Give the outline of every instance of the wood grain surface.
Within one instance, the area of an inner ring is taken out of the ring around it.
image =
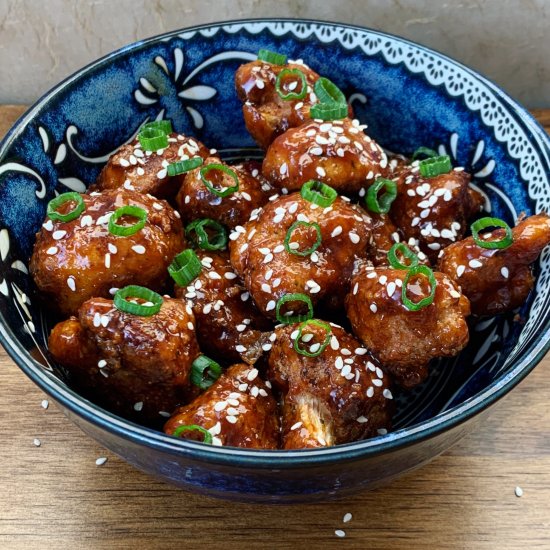
[[[274,506],[235,504],[189,494],[138,472],[87,437],[52,405],[46,410],[40,405],[45,395],[32,384],[2,350],[0,360],[0,549],[46,549],[191,548],[256,549],[289,548],[418,549],[550,549],[550,355],[509,395],[498,404],[484,425],[434,462],[395,481],[386,487],[337,502],[294,506]],[[0,106],[0,136],[25,109],[18,106]],[[550,111],[539,110],[536,115],[550,126]],[[344,525],[342,516],[349,512],[354,517]],[[339,529],[345,530],[345,538],[338,538],[334,532]],[[95,465],[98,457],[107,457],[105,465]],[[516,485],[525,491],[520,499],[515,494]],[[40,447],[34,446],[33,439],[40,439]]]

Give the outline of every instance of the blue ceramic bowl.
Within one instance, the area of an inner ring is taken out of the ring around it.
[[[474,184],[486,194],[486,209],[512,223],[520,212],[528,214],[550,210],[550,149],[548,137],[524,109],[484,78],[449,58],[399,38],[357,27],[310,21],[256,19],[197,27],[135,43],[92,64],[67,79],[37,102],[16,124],[0,146],[0,332],[3,345],[25,373],[60,405],[67,415],[88,434],[138,468],[194,491],[233,499],[284,502],[319,500],[373,486],[424,463],[451,446],[484,417],[484,412],[531,371],[549,348],[550,255],[546,250],[537,266],[537,288],[514,321],[514,313],[472,324],[470,345],[459,357],[433,364],[429,380],[411,393],[398,395],[394,432],[368,440],[326,449],[295,451],[262,451],[214,447],[170,437],[121,419],[74,393],[63,371],[50,360],[46,345],[52,318],[39,306],[27,268],[35,234],[44,218],[47,204],[55,192],[82,191],[93,182],[112,151],[133,137],[142,122],[162,117],[171,118],[177,131],[194,135],[229,159],[260,156],[245,128],[233,83],[234,70],[242,63],[255,58],[260,47],[305,59],[312,68],[335,81],[351,100],[358,119],[368,124],[368,133],[388,150],[409,153],[421,145],[439,148],[474,175]]]

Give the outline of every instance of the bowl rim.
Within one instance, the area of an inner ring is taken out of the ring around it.
[[[269,468],[286,469],[346,462],[395,451],[434,437],[469,420],[495,403],[523,380],[541,360],[550,348],[550,316],[537,331],[538,338],[533,340],[521,354],[521,358],[514,368],[494,381],[482,391],[456,406],[416,425],[369,439],[332,447],[294,450],[267,450],[212,446],[170,436],[159,431],[144,427],[107,411],[81,396],[48,371],[25,350],[0,311],[0,342],[14,361],[30,379],[64,408],[103,430],[129,441],[163,452],[211,463],[265,469]],[[174,30],[126,45],[88,64],[67,77],[40,97],[14,124],[0,143],[0,157],[44,105],[52,98],[84,74],[129,51],[137,51],[154,43],[187,32],[247,23],[285,23],[326,25],[353,30],[364,31],[384,37],[388,37],[438,56],[459,67],[489,87],[524,123],[543,147],[550,151],[550,138],[531,114],[498,86],[479,73],[442,53],[399,36],[357,25],[314,19],[269,17],[230,20],[208,23]]]

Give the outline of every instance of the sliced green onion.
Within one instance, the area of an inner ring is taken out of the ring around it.
[[[194,251],[190,249],[186,249],[174,257],[174,259],[168,268],[168,272],[177,285],[182,286],[187,286],[192,281],[201,273],[202,265]]]
[[[201,433],[203,436],[203,441],[201,442],[208,444],[212,444],[213,439],[212,435],[209,431],[202,427],[198,425],[181,425],[176,428],[173,433],[173,436],[180,437],[182,433],[189,431],[191,432],[195,431]]]
[[[331,103],[342,104],[346,104],[346,98],[336,84],[324,77],[320,77],[314,84],[314,92],[321,103],[326,104]]]
[[[427,158],[437,157],[438,153],[434,150],[426,147],[420,146],[422,147],[417,148],[413,154],[412,157],[412,161],[416,160],[421,156],[423,156]]]
[[[228,240],[227,231],[223,225],[216,221],[208,218],[192,221],[185,229],[186,234],[196,246],[202,249],[211,251],[223,249],[226,247]],[[212,237],[207,233],[206,228],[214,229],[215,233]]]
[[[226,197],[239,190],[239,180],[236,172],[230,168],[222,164],[210,164],[203,167],[200,171],[200,177],[205,186],[209,189],[210,192],[219,197]],[[214,183],[206,178],[207,174],[212,171],[220,171],[230,176],[234,180],[234,185],[226,188],[218,189],[214,187]]]
[[[310,117],[314,119],[320,119],[324,121],[336,120],[346,118],[348,115],[348,106],[344,103],[320,103],[313,105],[310,109]]]
[[[114,304],[116,308],[123,312],[146,317],[151,316],[159,312],[163,303],[163,299],[161,295],[145,287],[134,285],[129,285],[117,291],[114,296]],[[127,298],[137,298],[145,301],[149,305],[133,302],[129,302]]]
[[[397,195],[397,186],[395,182],[391,180],[383,178],[377,178],[374,183],[368,189],[365,201],[369,210],[376,213],[385,213],[389,212],[391,206]],[[385,191],[380,197],[379,193],[383,188]]]
[[[306,321],[313,317],[313,305],[310,297],[302,293],[293,293],[291,294],[286,294],[277,301],[276,308],[276,317],[279,322],[283,324],[291,324]],[[290,302],[302,302],[306,304],[308,309],[308,312],[304,314],[288,315],[280,312],[283,305]]]
[[[395,243],[390,249],[387,254],[388,261],[391,267],[398,269],[408,269],[415,266],[419,265],[419,259],[417,255],[409,249],[410,248],[403,243]],[[398,251],[406,260],[407,258],[410,262],[408,265],[401,262],[397,256]]]
[[[321,229],[318,223],[314,222],[310,223],[301,221],[296,221],[291,225],[286,234],[284,241],[284,246],[286,251],[291,254],[304,257],[309,255],[313,253],[320,245],[322,240]],[[305,250],[290,249],[290,240],[293,233],[298,227],[302,227],[311,228],[315,229],[316,233],[316,239],[313,245],[309,248]]]
[[[189,171],[197,168],[203,164],[203,160],[202,157],[196,157],[184,160],[169,164],[167,168],[167,175],[171,177],[188,172]]]
[[[275,89],[280,97],[285,100],[303,99],[307,92],[307,82],[304,73],[298,69],[283,69],[277,76],[275,85]],[[284,79],[291,76],[296,77],[300,80],[300,90],[296,92],[292,91],[285,92],[282,87]]]
[[[109,219],[108,226],[109,232],[117,236],[129,236],[134,234],[139,231],[144,227],[147,220],[147,211],[140,207],[133,205],[126,205],[119,208],[113,213]],[[125,216],[130,216],[138,219],[138,221],[131,225],[119,225],[116,223],[120,218]]]
[[[52,220],[66,222],[71,221],[79,217],[81,213],[85,210],[85,204],[81,195],[76,192],[67,192],[60,195],[50,201],[47,206],[47,216]],[[62,214],[56,210],[67,202],[72,202],[76,203],[73,209],[66,214]]]
[[[153,128],[143,128],[138,135],[138,139],[142,147],[146,151],[155,151],[166,148],[168,145],[168,138],[166,134],[162,129],[158,128]]]
[[[141,129],[140,132],[147,128],[159,129],[167,135],[171,134],[173,132],[171,120],[157,120],[144,124]]]
[[[190,375],[190,379],[193,384],[204,390],[210,387],[222,374],[222,367],[216,362],[204,355],[201,355],[193,361]]]
[[[265,49],[260,49],[258,53],[258,60],[262,61],[276,65],[285,65],[287,61],[287,55],[281,54]]]
[[[432,304],[434,300],[437,283],[433,272],[427,265],[418,265],[409,269],[402,284],[402,301],[406,308],[411,311],[416,311]],[[428,278],[431,289],[429,295],[418,302],[411,301],[407,296],[407,286],[410,279],[419,275],[422,275]]]
[[[498,218],[490,217],[485,217],[478,220],[471,225],[472,236],[476,244],[481,247],[487,249],[503,249],[509,247],[513,242],[512,230],[506,222]],[[484,240],[479,235],[479,231],[480,231],[489,227],[494,227],[503,228],[505,231],[505,235],[499,240]]]
[[[317,357],[325,350],[331,340],[332,330],[329,324],[315,319],[310,319],[300,324],[298,330],[298,334],[294,341],[294,345],[293,346],[295,351],[300,354],[309,357]],[[313,352],[301,348],[299,342],[302,336],[302,333],[305,328],[310,325],[320,327],[325,329],[325,339],[317,351]]]
[[[440,156],[433,157],[420,161],[419,166],[421,175],[428,178],[435,177],[442,174],[448,173],[452,167],[449,155],[444,155]]]
[[[338,195],[337,191],[328,185],[316,180],[309,180],[308,182],[304,183],[300,192],[303,199],[323,207],[327,207],[333,204]]]

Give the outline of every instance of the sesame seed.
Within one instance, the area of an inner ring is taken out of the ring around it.
[[[357,281],[354,285],[352,293],[354,294],[352,295],[356,295],[358,291],[358,283]]]
[[[298,422],[297,422],[290,427],[290,431],[293,431],[301,427],[304,424],[300,421]]]
[[[374,394],[374,388],[371,386],[370,385],[366,392],[367,397],[372,398]]]
[[[335,351],[339,349],[339,343],[337,338],[333,335],[331,337],[330,343],[331,349],[335,350]]]
[[[509,275],[509,269],[505,266],[501,268],[500,272],[502,276],[506,279],[508,279]]]
[[[372,382],[372,384],[379,387],[382,386],[383,383],[382,380],[378,379],[373,379]]]
[[[338,356],[335,361],[335,366],[338,370],[342,369],[344,365],[343,358],[340,356]]]
[[[345,531],[338,529],[339,530],[335,530],[335,535],[340,538],[344,538],[346,535]]]
[[[110,267],[110,261],[111,257],[110,253],[106,253],[105,255],[104,262],[106,268],[109,269]]]
[[[244,302],[248,300],[250,296],[250,293],[248,292],[243,292],[240,297],[243,302]]]
[[[288,169],[287,163],[285,161],[280,167],[279,171],[282,176],[283,176],[287,173]]]
[[[58,252],[58,248],[55,246],[48,248],[48,251],[47,249],[46,254],[50,255],[54,255]]]
[[[458,277],[461,277],[463,274],[465,270],[465,266],[463,265],[459,265],[456,270],[456,273]]]
[[[42,400],[41,405],[43,409],[48,409],[49,405],[49,401],[47,399],[43,399],[45,400]]]
[[[326,176],[326,172],[322,167],[318,166],[317,168],[316,166],[316,172],[320,177],[324,177]]]
[[[351,513],[346,513],[343,518],[343,523],[348,523],[352,518],[353,517]]]
[[[315,146],[315,147],[310,148],[309,153],[313,155],[318,156],[323,154],[323,149],[320,147]]]
[[[377,312],[377,307],[375,303],[373,303],[369,305],[370,309],[373,313],[375,313]]]
[[[135,245],[131,247],[134,252],[141,255],[145,253],[146,250],[144,246],[142,245]]]
[[[53,231],[52,238],[55,240],[59,240],[63,238],[67,233],[67,231],[63,230],[58,230],[54,232]]]
[[[474,269],[478,268],[482,266],[482,264],[479,260],[473,259],[471,260],[470,260],[468,265],[473,269]]]
[[[227,410],[227,414],[233,416],[238,416],[239,414],[239,410],[233,407],[229,407]],[[238,402],[237,403],[238,405]]]
[[[386,435],[388,433],[387,429],[383,428],[381,428],[377,430],[377,433],[380,435]]]
[[[247,379],[250,381],[252,381],[257,378],[258,374],[258,370],[254,368],[250,370],[247,375]]]
[[[459,299],[461,295],[460,294],[460,293],[454,290],[451,290],[450,293],[451,297],[456,298],[454,299]]]
[[[270,351],[272,347],[272,345],[268,343],[262,345],[262,350],[266,352]]]
[[[393,396],[391,391],[387,388],[383,390],[383,395],[385,398],[390,400],[393,399]]]
[[[360,416],[355,420],[359,423],[364,423],[368,422],[368,419],[364,416]],[[350,521],[348,520],[350,519],[346,520],[344,519],[344,522]],[[350,514],[345,514],[348,515]]]
[[[244,253],[248,248],[248,243],[244,243],[240,248],[239,251],[240,253]]]
[[[99,457],[101,458],[96,459],[95,463],[97,466],[101,466],[103,465],[107,462],[107,458],[105,457]]]
[[[360,236],[353,232],[350,232],[348,235],[351,242],[355,244],[358,244],[360,241]]]
[[[387,286],[387,293],[390,298],[392,297],[396,289],[396,285],[395,282],[389,282]]]
[[[343,230],[341,226],[339,225],[332,231],[331,236],[331,237],[335,237],[341,234]]]
[[[523,496],[523,491],[521,487],[517,486],[516,486],[515,490],[515,494],[518,498],[519,497]]]
[[[221,280],[222,278],[216,271],[212,271],[208,273],[208,277],[213,280]]]
[[[214,409],[216,412],[220,412],[224,410],[227,406],[228,403],[225,401],[219,401],[214,405]]]
[[[379,279],[379,283],[382,285],[385,285],[387,281],[387,277],[386,275],[382,275]]]

